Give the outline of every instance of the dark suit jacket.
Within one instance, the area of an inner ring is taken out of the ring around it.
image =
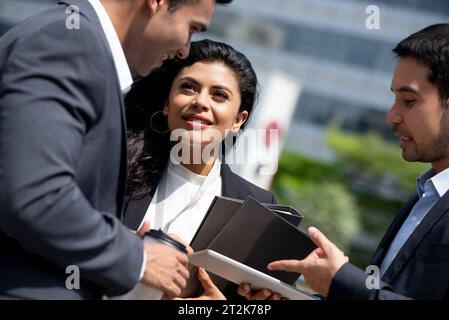
[[[125,125],[122,98],[112,56],[97,16],[87,1],[75,0],[69,2],[78,6],[81,12],[79,30],[66,29],[66,4],[55,5],[17,25],[0,39],[0,270],[0,296],[31,298],[60,299],[99,298],[101,294],[116,295],[129,291],[137,282],[143,259],[143,242],[123,226],[120,220],[124,201],[126,176],[126,156]],[[65,272],[68,265],[77,265],[80,271],[81,281],[80,290],[67,290],[66,280],[72,273]]]
[[[273,194],[253,184],[232,172],[228,165],[222,164],[221,168],[222,188],[222,196],[238,199],[245,199],[248,195],[263,203],[276,203],[276,200]],[[127,200],[127,204],[124,216],[124,224],[128,226],[131,229],[135,230],[140,225],[151,202],[156,189],[155,187],[151,193],[139,199]]]
[[[350,264],[345,264],[337,273],[331,285],[329,293],[329,299],[404,299],[408,298],[421,299],[449,299],[449,191],[443,196],[428,213],[403,246],[382,279],[379,290],[368,290],[365,285],[367,274]],[[380,266],[387,251],[392,241],[417,201],[419,196],[414,195],[404,206],[389,227],[373,256],[371,264]]]

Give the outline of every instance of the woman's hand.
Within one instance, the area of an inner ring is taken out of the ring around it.
[[[248,299],[249,300],[277,300],[286,299],[277,293],[273,293],[268,289],[263,289],[256,291],[252,290],[251,286],[247,283],[243,283],[239,286],[238,290],[238,294]]]
[[[210,278],[207,272],[202,268],[198,268],[198,278],[202,285],[204,290],[203,294],[201,296],[194,298],[185,298],[187,299],[177,298],[173,300],[226,300],[225,296],[221,293],[221,292],[215,285]]]
[[[143,224],[139,230],[138,229],[137,234],[142,238],[144,237],[145,233],[149,231],[150,229],[150,224],[148,220],[145,220]]]

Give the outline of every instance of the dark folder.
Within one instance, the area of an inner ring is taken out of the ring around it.
[[[279,271],[270,271],[266,269],[267,264],[275,260],[288,259],[302,259],[315,249],[315,245],[307,235],[296,227],[302,217],[296,210],[283,207],[283,214],[276,212],[253,198],[249,197],[244,201],[220,197],[216,197],[192,241],[191,245],[195,251],[206,249],[211,249],[289,284],[293,284],[300,275]],[[225,295],[230,294],[234,296],[236,288],[235,284],[230,284],[227,280],[212,276],[214,282]],[[184,296],[192,295],[199,287],[193,271]],[[290,217],[294,216],[296,220]]]
[[[190,245],[195,251],[199,251],[208,248],[208,246],[217,235],[225,226],[229,221],[238,211],[245,201],[245,200],[216,196],[210,206],[207,212],[195,234],[190,244]],[[288,206],[273,204],[263,204],[263,205],[294,226],[297,227],[302,219],[303,216],[295,209]]]
[[[280,271],[268,271],[266,265],[274,260],[291,259],[303,259],[309,255],[316,247],[312,240],[304,233],[300,230],[284,220],[253,198],[248,198],[238,211],[209,245],[208,248],[218,252],[232,259],[236,260],[289,284],[293,284],[299,275]]]

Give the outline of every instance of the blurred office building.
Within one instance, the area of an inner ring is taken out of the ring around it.
[[[395,65],[395,58],[391,50],[400,40],[428,25],[449,22],[449,0],[443,0],[268,0],[235,0],[231,6],[218,6],[211,26],[207,34],[196,35],[194,39],[210,38],[228,43],[246,54],[253,64],[260,80],[261,92],[259,103],[248,127],[259,129],[279,128],[279,144],[275,144],[269,135],[258,135],[256,139],[247,144],[248,156],[241,167],[234,167],[235,171],[262,187],[269,187],[276,169],[279,152],[276,148],[281,147],[321,160],[332,162],[334,156],[326,143],[326,128],[331,125],[352,133],[376,132],[388,139],[393,139],[391,129],[385,122],[384,118],[394,99],[390,89],[391,78]],[[0,35],[16,23],[45,8],[56,0],[0,0]],[[381,222],[367,237],[358,236],[357,247],[368,252],[372,251],[390,220],[389,215],[381,219],[368,211],[365,220],[374,225],[374,218]],[[397,197],[396,184],[367,181],[380,196]],[[365,258],[359,260],[360,264],[367,263],[369,254],[365,254]],[[384,209],[392,214],[398,211]],[[376,207],[372,211],[383,211]],[[272,153],[274,147],[278,152]]]
[[[0,35],[1,35],[14,25],[19,22],[32,15],[44,9],[51,4],[57,2],[54,0],[0,0]]]
[[[286,140],[286,148],[324,159],[333,157],[325,146],[324,128],[330,124],[346,131],[358,133],[375,130],[388,138],[392,138],[390,127],[384,121],[385,114],[393,102],[393,97],[390,91],[390,83],[395,64],[395,58],[391,50],[404,37],[428,25],[449,21],[449,0],[422,1],[418,0],[377,0],[373,1],[351,0],[240,0],[228,7],[218,8],[208,36],[231,44],[248,55],[261,77],[262,93],[266,90],[267,76],[274,70],[279,69],[297,78],[302,87]],[[283,105],[272,105],[278,112],[282,112]],[[377,25],[372,21],[378,17]]]
[[[332,155],[325,145],[325,128],[330,124],[346,131],[359,133],[374,130],[392,139],[391,130],[383,119],[393,100],[390,90],[390,81],[396,60],[391,50],[397,42],[406,36],[428,25],[440,22],[447,22],[449,18],[449,0],[417,0],[237,0],[230,6],[218,6],[213,23],[208,33],[200,35],[196,38],[208,37],[229,43],[245,53],[253,63],[260,78],[261,94],[258,113],[264,113],[264,108],[273,108],[279,113],[292,114],[290,121],[282,120],[287,126],[282,132],[286,148],[325,160],[332,160]],[[48,6],[56,0],[0,0],[0,35],[16,23]],[[273,101],[269,83],[281,71],[291,79],[296,79],[300,94],[291,94],[293,101],[281,102],[277,106]],[[270,105],[264,103],[265,96],[271,97]],[[378,12],[372,11],[372,5],[377,8]],[[374,18],[379,20],[372,24]]]

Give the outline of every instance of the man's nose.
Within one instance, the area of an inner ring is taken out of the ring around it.
[[[389,125],[397,124],[401,123],[403,119],[402,114],[399,112],[398,111],[395,105],[395,103],[390,109],[386,115],[385,120]]]
[[[190,51],[190,47],[191,43],[190,42],[190,38],[188,42],[183,48],[182,48],[178,50],[177,55],[178,58],[181,59],[186,59],[188,56]]]

